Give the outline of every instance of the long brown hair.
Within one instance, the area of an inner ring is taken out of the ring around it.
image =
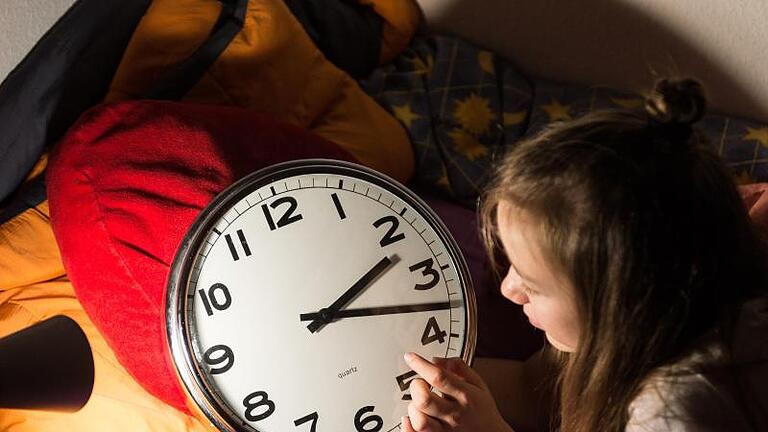
[[[565,272],[574,287],[581,332],[577,351],[568,356],[560,375],[558,415],[563,432],[623,431],[629,418],[629,406],[652,371],[683,356],[698,338],[734,313],[739,305],[762,290],[766,282],[763,274],[764,254],[733,181],[720,159],[692,125],[703,116],[706,104],[701,85],[692,79],[659,80],[642,111],[615,110],[596,112],[567,123],[554,124],[535,137],[518,143],[501,161],[480,204],[481,223],[491,259],[496,256],[498,237],[496,210],[501,201],[527,212],[540,222],[540,244],[550,263]]]

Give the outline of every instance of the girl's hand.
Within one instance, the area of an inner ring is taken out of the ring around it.
[[[498,410],[489,389],[480,376],[459,358],[446,359],[436,358],[431,363],[413,352],[405,355],[406,362],[412,370],[421,377],[410,382],[410,389],[412,400],[408,407],[408,417],[403,417],[403,432],[513,432],[510,426],[505,423]],[[430,391],[430,385],[436,390],[440,391],[442,395]]]

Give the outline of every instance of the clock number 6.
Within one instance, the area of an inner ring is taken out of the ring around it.
[[[215,345],[204,352],[204,362],[211,366],[217,365],[221,363],[225,363],[224,365],[217,368],[211,367],[210,372],[212,375],[224,373],[232,367],[234,363],[234,355],[232,350],[228,346],[221,344],[223,345]],[[217,354],[214,358],[214,354],[219,352],[224,352],[221,354]]]
[[[268,394],[263,391],[257,391],[246,396],[243,401],[243,404],[246,408],[244,415],[247,420],[254,422],[264,420],[274,413],[275,409],[275,403],[268,398]],[[254,413],[258,408],[266,406],[266,409],[260,414],[254,415]],[[253,398],[260,398],[254,403]]]
[[[386,223],[391,225],[380,242],[381,247],[387,246],[401,240],[405,238],[405,235],[402,233],[394,234],[399,226],[399,221],[395,216],[389,215],[381,218],[371,224],[376,228],[377,228]]]
[[[310,432],[316,432],[316,427],[319,417],[318,412],[314,412],[294,421],[294,425],[297,426],[311,421]]]
[[[409,271],[413,272],[423,268],[422,275],[427,276],[431,278],[427,283],[423,284],[416,284],[413,289],[420,290],[428,290],[436,286],[439,281],[440,277],[438,272],[433,268],[434,263],[432,257],[425,260],[413,265],[409,267]]]
[[[361,432],[376,432],[380,431],[383,427],[383,421],[381,417],[375,414],[371,414],[364,419],[362,418],[364,414],[374,411],[375,407],[373,406],[366,406],[357,411],[354,421],[356,431]],[[365,427],[371,423],[374,423],[373,427],[369,428]]]
[[[293,215],[293,213],[297,208],[298,204],[295,198],[288,196],[277,199],[267,206],[265,203],[261,206],[270,230],[274,230],[298,221],[304,217],[300,214]],[[288,204],[288,209],[278,220],[276,224],[269,208],[275,209],[282,204]]]
[[[232,299],[227,287],[224,284],[216,283],[209,288],[207,294],[204,289],[198,290],[207,314],[209,316],[213,315],[213,309],[220,311],[226,310],[232,304]],[[217,292],[221,292],[222,301],[219,300],[219,296],[217,296]]]

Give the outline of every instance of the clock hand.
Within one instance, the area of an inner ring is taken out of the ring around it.
[[[316,318],[306,327],[313,333],[332,320],[335,313],[336,313],[367,287],[371,282],[388,268],[394,262],[388,257],[384,257],[367,272],[334,302],[328,307],[319,311],[319,317]]]
[[[342,309],[332,314],[332,320],[346,318],[393,314],[408,313],[448,309],[452,307],[450,302],[436,302],[432,303],[405,305],[376,307],[349,309]],[[323,318],[321,312],[300,314],[300,321],[309,321]]]

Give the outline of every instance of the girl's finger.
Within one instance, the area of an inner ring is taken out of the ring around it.
[[[487,388],[487,386],[479,374],[470,367],[460,358],[441,358],[437,357],[433,359],[433,363],[450,371],[459,376],[471,384],[478,387]]]
[[[461,377],[446,369],[433,364],[417,354],[413,353],[409,353],[405,355],[405,360],[409,367],[431,385],[438,390],[456,399],[463,399],[464,397],[467,384]]]
[[[413,427],[408,416],[403,416],[401,420],[402,424],[402,430],[405,432],[416,432],[413,428]]]
[[[456,409],[455,402],[446,399],[432,392],[426,381],[422,379],[416,379],[411,381],[409,389],[411,394],[412,400],[411,404],[416,406],[418,410],[432,417],[441,419],[451,414]]]
[[[446,430],[438,420],[418,410],[414,404],[408,404],[408,415],[412,428],[417,432],[445,432]]]

